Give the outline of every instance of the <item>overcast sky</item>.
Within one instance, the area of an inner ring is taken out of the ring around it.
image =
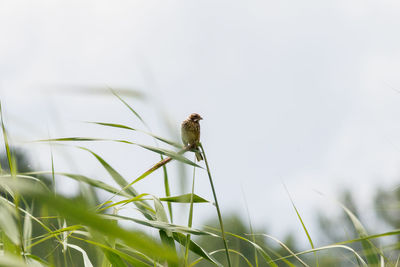
[[[317,230],[313,224],[316,206],[331,208],[330,200],[320,197],[314,189],[335,198],[340,188],[352,188],[361,205],[367,206],[375,186],[397,186],[400,172],[400,92],[400,40],[400,3],[394,0],[368,1],[364,0],[306,1],[102,1],[34,1],[4,0],[0,2],[0,95],[6,122],[15,143],[29,152],[37,169],[49,169],[50,156],[48,147],[20,142],[48,137],[85,136],[124,138],[152,145],[153,140],[137,134],[85,124],[80,121],[103,121],[128,124],[137,128],[144,128],[113,96],[80,93],[78,88],[129,88],[145,93],[150,100],[127,99],[146,120],[156,134],[177,140],[181,121],[191,112],[202,114],[202,141],[208,154],[223,212],[245,213],[244,192],[253,222],[279,238],[287,228],[302,233],[282,184],[286,184],[306,223],[311,224],[311,234]],[[134,179],[159,159],[156,155],[132,146],[111,144],[89,145],[129,179]],[[57,170],[83,173],[112,184],[107,175],[89,155],[77,150],[56,148],[55,161]],[[137,185],[141,192],[163,194],[161,174],[157,173]],[[197,194],[212,199],[205,172],[198,171]],[[59,190],[66,193],[76,190],[77,184],[60,177],[57,181]],[[179,194],[176,163],[170,165],[174,193]],[[214,215],[212,207],[199,206],[196,211],[205,217]],[[192,171],[187,171],[187,193]],[[370,208],[363,213],[366,218],[374,213]],[[183,217],[178,220],[183,223],[187,220]]]

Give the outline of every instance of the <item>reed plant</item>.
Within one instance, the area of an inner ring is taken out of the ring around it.
[[[224,228],[224,222],[221,209],[218,202],[218,191],[214,184],[211,166],[206,156],[205,147],[200,143],[200,151],[203,155],[205,166],[186,157],[191,148],[152,133],[151,129],[133,107],[116,92],[111,90],[112,94],[120,100],[130,113],[141,121],[145,130],[118,123],[102,122],[89,122],[98,126],[138,132],[151,136],[154,140],[154,145],[142,144],[122,139],[104,139],[78,136],[72,137],[46,138],[37,141],[52,145],[69,144],[87,153],[94,158],[113,180],[118,187],[81,174],[57,171],[52,161],[52,169],[43,171],[19,172],[3,114],[1,120],[4,149],[8,160],[7,167],[1,166],[0,184],[1,188],[0,203],[0,266],[119,266],[195,266],[200,263],[215,266],[324,266],[323,253],[327,251],[347,256],[337,258],[333,266],[398,266],[399,258],[393,255],[393,251],[398,253],[399,243],[392,244],[391,249],[379,248],[374,241],[387,236],[399,237],[400,229],[370,235],[356,216],[346,207],[342,206],[358,234],[358,238],[322,246],[316,246],[294,202],[291,201],[311,249],[296,251],[272,235],[252,232],[233,233]],[[160,159],[151,168],[142,168],[142,174],[133,179],[127,179],[98,153],[89,148],[84,144],[101,141],[122,143],[128,146],[136,146],[159,155]],[[191,191],[180,195],[172,195],[168,177],[168,164],[173,161],[178,161],[193,169]],[[194,204],[200,204],[213,206],[219,224],[218,228],[205,226],[201,229],[193,228],[194,212]],[[143,181],[155,172],[163,172],[165,196],[158,196],[144,192],[138,192],[135,186],[139,181]],[[74,198],[63,196],[55,191],[55,179],[72,179],[81,183],[87,193]],[[195,194],[195,179],[198,172],[207,172],[213,199],[209,200]],[[189,206],[188,225],[174,224],[173,202]],[[215,243],[220,243],[223,248],[211,251],[207,245],[200,245],[195,238],[202,236],[212,238]],[[145,227],[157,231],[159,235],[153,236],[139,230],[133,230],[123,226],[122,221],[128,221],[140,228]],[[254,252],[247,254],[230,244],[231,239],[245,242]],[[133,206],[140,213],[129,216],[123,215],[119,212],[126,206]],[[106,201],[98,201],[93,189],[103,191],[108,197]],[[261,237],[275,245],[267,246],[258,242]],[[38,175],[51,177],[51,183],[44,182]],[[362,250],[355,250],[351,245],[357,243],[362,245]],[[225,253],[223,262],[214,256]],[[276,246],[283,248],[284,254],[277,252]],[[272,215],[271,220],[279,220]]]

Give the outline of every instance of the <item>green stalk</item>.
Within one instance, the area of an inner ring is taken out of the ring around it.
[[[188,223],[188,227],[190,228],[192,227],[193,215],[193,200],[195,181],[195,173],[196,167],[194,167],[193,172],[192,190],[192,194],[190,200],[190,206]],[[188,266],[188,258],[189,250],[191,235],[189,234],[187,234],[186,244],[185,257],[185,266]],[[195,156],[195,158],[194,161],[196,158]]]
[[[169,183],[168,174],[167,172],[166,165],[163,165],[164,181],[164,185],[166,197],[170,197],[171,196]],[[173,222],[173,216],[172,205],[169,201],[167,204],[168,205],[168,209],[170,217],[170,220],[172,224]],[[161,154],[161,160],[164,160],[163,156]]]
[[[209,179],[212,190],[215,203],[219,220],[222,237],[225,249],[227,259],[228,263],[228,266],[231,267],[230,257],[229,255],[229,251],[225,235],[225,233],[223,225],[222,217],[219,206],[212,178],[210,170],[206,156],[204,149],[201,143],[199,143],[199,146],[204,157],[204,159],[206,166]]]

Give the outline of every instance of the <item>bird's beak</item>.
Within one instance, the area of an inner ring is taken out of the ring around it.
[[[199,120],[203,120],[202,116],[201,118],[200,116]]]

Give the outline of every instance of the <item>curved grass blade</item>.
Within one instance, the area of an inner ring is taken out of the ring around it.
[[[288,252],[302,264],[303,266],[308,267],[310,266],[307,264],[296,255],[296,253],[295,253],[282,242],[276,238],[266,234],[262,234],[262,236],[268,237],[276,242],[283,248]]]
[[[94,86],[90,86],[71,84],[54,84],[56,85],[51,85],[51,89],[55,87],[60,90],[58,92],[70,94],[88,95],[90,96],[94,95],[98,95],[103,96],[101,95],[109,96],[110,92],[110,88],[104,88],[104,85]],[[113,89],[114,92],[118,93],[118,95],[122,95],[126,97],[130,97],[142,100],[146,100],[146,94],[139,90],[134,88],[125,88],[121,88]],[[47,85],[44,89],[45,92],[50,91],[50,89]]]
[[[310,235],[304,223],[303,219],[302,219],[298,210],[295,205],[293,200],[285,184],[283,184],[286,192],[287,192],[288,195],[292,205],[302,226],[305,233],[312,249],[316,248],[315,247],[312,240]],[[317,254],[318,253],[314,252],[316,262],[316,266],[318,267],[319,266]]]
[[[169,224],[169,221],[167,215],[163,206],[161,202],[157,197],[153,196],[154,206],[155,210],[156,222],[162,222],[168,224]],[[165,231],[165,233],[167,237],[163,239],[167,239],[169,240],[165,240],[172,246],[173,245],[175,249],[175,247],[174,242],[172,238],[172,233],[170,230],[166,229],[159,229]]]
[[[109,185],[101,181],[93,179],[90,178],[82,175],[67,173],[56,173],[56,174],[68,177],[77,181],[83,182],[88,184],[94,187],[105,190],[106,191],[111,193],[120,195],[125,197],[129,197],[132,196],[124,191],[120,192],[120,190]]]
[[[353,243],[358,242],[365,240],[374,239],[382,237],[389,236],[400,235],[400,229],[397,229],[392,231],[381,233],[382,234],[369,235],[362,238],[360,238],[349,240],[344,241],[336,243],[334,244],[336,245],[340,245]]]
[[[195,242],[192,240],[190,240],[189,249],[194,253],[207,260],[217,266],[222,267],[223,267],[221,263],[220,263],[215,259],[200,246]],[[183,246],[187,245],[186,244],[186,237],[184,234],[175,232],[173,234],[174,239],[178,242]]]
[[[99,205],[98,211],[101,211],[115,207],[119,205],[123,206],[135,201],[141,201],[145,200],[142,198],[150,194],[145,193],[143,194],[141,194],[133,198],[131,198],[114,203],[112,201],[108,201]],[[155,214],[155,210],[151,209],[148,210]],[[111,205],[106,206],[107,204],[109,204]]]
[[[271,257],[263,250],[261,246],[260,246],[254,242],[238,235],[232,234],[234,233],[227,233],[235,237],[243,240],[251,244],[262,256],[266,262],[267,263],[271,266],[276,267],[278,267],[273,261]],[[287,264],[289,263],[287,262],[286,262]]]
[[[231,253],[234,253],[238,255],[245,261],[248,266],[253,267],[253,266],[249,260],[241,253],[235,250],[231,249],[229,249],[230,254]],[[189,265],[190,267],[194,266],[199,263],[199,262],[203,260],[203,258],[200,258],[196,260]],[[210,252],[211,255],[215,254],[219,252],[225,252],[225,249],[221,249],[217,250]]]
[[[44,260],[41,258],[35,255],[30,254],[26,254],[25,256],[27,260],[27,264],[29,264],[29,266],[49,266],[49,263]]]
[[[368,267],[367,263],[363,260],[363,259],[355,250],[350,247],[342,245],[329,245],[327,246],[319,247],[317,248],[304,251],[297,253],[294,254],[297,256],[302,255],[315,252],[315,251],[319,251],[337,248],[344,249],[349,251],[353,253],[356,258],[359,265],[364,267]],[[294,255],[291,255],[283,257],[273,260],[275,261],[278,261],[292,257],[294,257]]]
[[[175,147],[179,149],[182,149],[183,147],[181,144],[171,141],[157,135],[155,135],[150,132],[144,131],[139,129],[133,128],[129,126],[121,124],[110,123],[102,122],[86,122],[88,123],[95,124],[103,126],[118,128],[134,131],[140,132],[150,136],[158,140],[167,144]]]
[[[59,175],[67,177],[73,179],[77,181],[83,182],[92,186],[103,190],[108,192],[126,197],[132,196],[124,191],[121,191],[118,189],[103,182],[95,179],[90,178],[86,176],[78,174],[67,173],[63,172],[54,172],[54,176],[55,175]],[[26,174],[32,175],[39,174],[52,174],[53,172],[51,171],[39,171],[35,172],[23,173]]]
[[[160,198],[159,198],[161,201],[179,203],[191,203],[191,199],[193,202],[194,203],[209,203],[211,202],[195,194],[188,193],[188,194],[181,195],[168,197]]]
[[[26,248],[30,247],[31,243],[32,233],[32,219],[30,215],[25,214],[23,228],[23,236],[25,252],[27,253],[31,252]],[[27,213],[31,213],[29,209],[27,207]]]
[[[168,232],[179,233],[183,233],[187,234],[189,233],[195,235],[204,235],[218,237],[220,237],[210,232],[208,232],[196,229],[178,225],[167,223],[169,222],[159,221],[154,221],[137,219],[135,218],[118,215],[110,214],[106,214],[102,215],[104,218],[122,220],[128,220],[142,225],[147,226]]]
[[[111,259],[111,262],[116,263],[116,257],[118,257],[120,261],[121,259],[121,258],[136,267],[136,266],[141,267],[154,266],[153,264],[149,264],[144,262],[141,260],[137,259],[130,255],[121,251],[121,250],[116,249],[104,244],[104,242],[98,242],[91,240],[81,238],[74,236],[70,236],[73,238],[80,240],[98,247],[103,250],[104,253],[106,254],[107,258]],[[122,261],[121,261],[121,265],[126,266]]]
[[[84,264],[84,267],[93,267],[93,266],[85,250],[84,250],[80,247],[76,245],[71,244],[67,244],[67,246],[76,250],[80,252],[81,252]]]
[[[179,161],[189,165],[197,167],[203,169],[202,167],[190,160],[186,158],[180,154],[170,150],[160,148],[144,145],[138,145],[140,146],[151,151],[164,155],[165,155]]]
[[[346,207],[343,204],[339,203],[346,213],[352,222],[354,227],[361,238],[361,243],[363,247],[364,253],[367,259],[368,264],[374,266],[378,266],[379,264],[379,255],[383,255],[382,251],[381,251],[368,239],[362,239],[364,238],[368,236],[368,235],[365,229],[361,223],[355,215]]]
[[[167,224],[169,223],[167,215],[163,206],[161,202],[157,197],[153,196],[155,210],[156,212],[156,223],[163,223]],[[164,245],[169,246],[172,250],[176,251],[175,243],[173,238],[172,237],[172,231],[169,229],[160,229],[159,231],[160,237]],[[168,266],[169,266],[173,267],[178,265],[168,262]]]
[[[244,237],[235,234],[230,232],[227,232],[225,233],[234,237],[242,240],[249,243],[250,244],[260,253],[266,262],[267,263],[271,266],[274,267],[278,267],[278,266],[272,259],[266,251],[260,246],[254,242]],[[222,230],[211,227],[207,226],[204,228],[206,228],[219,232]],[[285,262],[289,265],[291,264],[289,262]]]
[[[159,222],[169,223],[167,215],[163,206],[161,202],[157,197],[153,196],[155,210],[156,212],[156,220]]]
[[[128,265],[122,260],[120,256],[114,253],[104,249],[102,249],[103,252],[109,263],[107,266],[114,267],[128,267]],[[103,262],[103,266],[105,263],[106,262]],[[136,266],[135,264],[134,266]]]
[[[118,95],[116,91],[115,91],[110,87],[108,87],[108,88],[114,96],[116,96],[130,111],[144,124],[147,128],[147,125],[140,115],[123,99]]]

